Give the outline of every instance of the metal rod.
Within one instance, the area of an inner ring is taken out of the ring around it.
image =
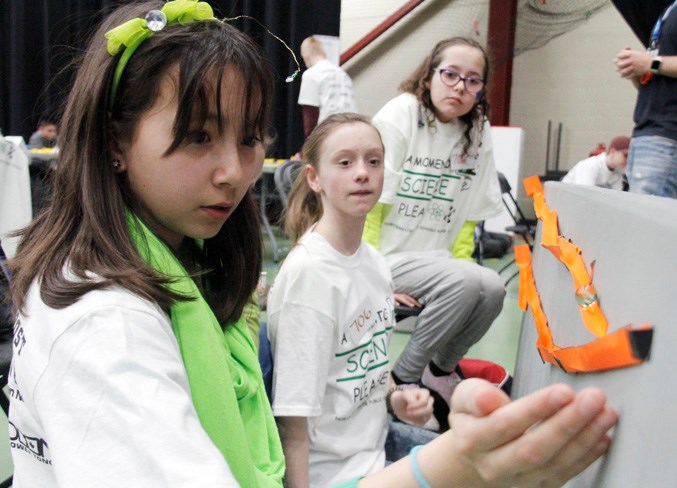
[[[552,121],[548,120],[547,134],[546,155],[545,159],[546,167],[546,175],[549,171],[550,148],[551,146],[551,137]]]
[[[343,65],[345,63],[358,53],[391,27],[424,1],[425,0],[411,0],[403,6],[385,20],[347,50],[340,55],[340,64]]]
[[[563,125],[560,121],[558,128],[557,145],[556,151],[555,168],[555,172],[559,171],[560,153],[561,145],[561,141],[562,129]]]

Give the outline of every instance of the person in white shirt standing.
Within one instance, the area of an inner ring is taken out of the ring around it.
[[[610,142],[608,151],[599,154],[585,159],[579,162],[563,177],[562,182],[613,189],[618,190],[623,190],[625,169],[627,165],[628,148],[630,142],[630,138],[626,136],[617,136]]]
[[[298,102],[302,109],[304,125],[304,137],[308,136],[316,126],[330,115],[337,113],[357,111],[353,90],[352,81],[345,71],[328,60],[321,43],[317,38],[312,36],[305,39],[301,45],[301,54],[305,64],[308,69],[303,73]]]

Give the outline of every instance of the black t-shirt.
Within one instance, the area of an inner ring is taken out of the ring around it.
[[[647,85],[640,85],[634,115],[635,127],[632,137],[654,135],[666,137],[677,141],[677,78],[665,76],[654,75]],[[677,5],[670,12],[663,24],[659,40],[659,55],[670,56],[677,55]]]

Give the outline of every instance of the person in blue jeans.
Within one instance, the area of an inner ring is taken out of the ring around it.
[[[621,76],[630,80],[639,89],[634,115],[635,126],[628,154],[628,164],[627,175],[630,192],[675,198],[677,198],[677,11],[674,7],[677,2],[672,2],[660,15],[654,26],[647,51],[641,51],[628,48],[623,49],[614,60],[617,70]]]

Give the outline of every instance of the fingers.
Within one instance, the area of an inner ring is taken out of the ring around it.
[[[413,389],[402,391],[406,400],[407,411],[412,412],[424,412],[422,413],[432,412],[433,399],[430,395],[429,390],[425,389]]]
[[[396,302],[403,305],[410,307],[422,307],[422,304],[418,300],[411,296],[403,293],[395,293],[394,296]]]
[[[433,412],[433,400],[428,390],[416,388],[399,391],[394,392],[391,398],[391,403],[396,414],[400,419],[409,421],[421,425],[428,421]]]
[[[604,406],[600,412],[569,442],[555,454],[549,463],[552,467],[552,472],[559,472],[561,478],[565,480],[577,475],[604,454],[610,445],[611,438],[608,434],[618,421],[618,414],[611,408]]]
[[[625,48],[618,53],[615,59],[627,59],[631,56],[632,52],[632,50],[628,48]]]
[[[409,405],[420,404],[425,404],[430,397],[430,393],[429,390],[422,388],[409,388],[411,389],[402,390],[403,395]]]
[[[548,461],[538,467],[530,468],[520,474],[520,478],[524,480],[531,480],[531,485],[560,487],[569,480],[582,472],[601,457],[608,449],[612,439],[608,434],[619,418],[614,410],[605,406],[592,421],[591,421],[560,450]]]
[[[407,413],[409,420],[419,425],[425,424],[430,418],[433,413],[433,398],[429,397],[427,401],[422,405],[413,408],[407,407]]]
[[[510,399],[503,391],[497,388],[492,384],[484,380],[476,378],[468,378],[460,383],[456,388],[452,397],[452,412],[467,413],[478,416],[484,416],[489,414],[498,408],[509,403]]]
[[[616,69],[622,77],[627,78],[636,74],[640,60],[633,50],[625,48],[614,58],[614,62]]]
[[[485,382],[466,380],[457,387],[453,398],[451,420],[455,443],[461,455],[470,463],[484,480],[501,480],[505,485],[538,486],[561,486],[564,482],[582,471],[606,451],[610,442],[609,431],[617,422],[617,413],[606,405],[606,397],[601,390],[594,388],[583,389],[577,396],[567,385],[553,385],[511,403],[496,388]]]
[[[651,55],[645,52],[628,49],[625,49],[620,52],[614,60],[616,66],[616,70],[625,78],[633,78],[641,76],[649,70],[651,59]]]
[[[494,462],[499,466],[519,468],[529,469],[547,462],[558,455],[557,460],[551,461],[561,466],[569,466],[574,460],[578,460],[596,444],[615,421],[612,415],[603,414],[606,398],[600,389],[586,389],[577,395],[575,399],[524,432],[524,434],[515,440],[509,449],[502,448],[496,450]],[[593,425],[594,420],[599,414],[603,415],[592,428],[585,430],[586,426]]]
[[[452,412],[450,416],[450,423],[453,429],[457,430],[462,449],[475,450],[490,450],[519,438],[529,428],[550,417],[572,401],[574,397],[572,390],[564,385],[554,385],[512,402],[503,392],[487,382],[475,380],[468,386],[469,379],[461,383],[457,388],[452,400]]]

